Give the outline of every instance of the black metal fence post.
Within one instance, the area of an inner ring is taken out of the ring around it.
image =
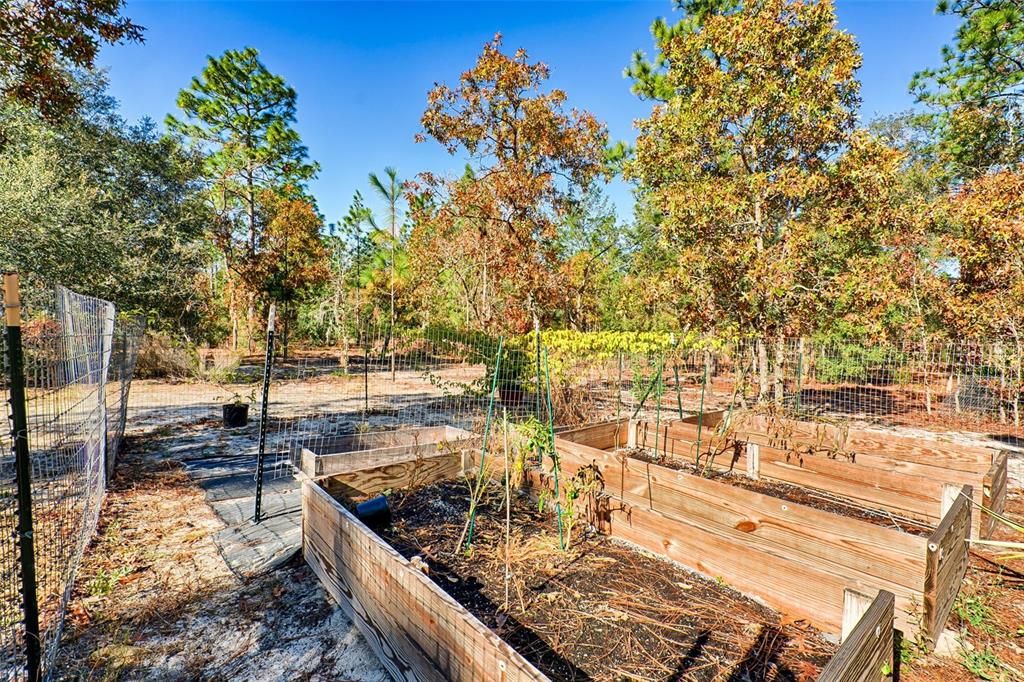
[[[276,311],[275,305],[271,304],[268,316],[265,365],[262,390],[256,477],[256,491],[254,517],[254,523],[259,524],[262,519],[262,493],[265,464],[268,399],[274,355],[274,320]]]
[[[31,466],[29,449],[24,368],[21,329],[21,315],[18,274],[14,273],[4,273],[4,299],[7,360],[10,372],[11,434],[14,448],[18,511],[17,538],[20,558],[22,605],[24,618],[26,665],[28,679],[34,682],[40,679],[41,667],[41,647],[36,579],[33,527],[31,481]]]

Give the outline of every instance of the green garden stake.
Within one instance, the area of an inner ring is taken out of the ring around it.
[[[660,371],[657,377],[657,382],[655,392],[655,396],[657,401],[656,412],[656,427],[654,447],[654,454],[657,459],[658,451],[660,431],[660,416],[663,391],[663,375]]]
[[[650,395],[651,391],[654,389],[657,378],[660,377],[664,370],[665,357],[662,355],[662,360],[659,366],[656,374],[652,379],[640,400],[638,405],[631,418],[635,419],[643,407],[646,400]]]
[[[796,395],[796,405],[795,405],[797,413],[799,413],[801,408],[802,378],[802,374],[803,354],[802,349],[798,356],[797,380]]]
[[[684,418],[683,408],[681,394],[681,387],[678,367],[678,363],[674,363],[674,376],[676,389],[678,414],[680,419]]]
[[[488,438],[493,415],[494,402],[502,357],[504,337],[500,337],[490,395],[486,421],[482,442],[482,447],[480,464],[478,474],[477,485],[479,485],[485,470],[485,461],[487,450]],[[466,542],[466,548],[468,549],[472,541],[475,526],[476,510],[475,504],[471,510]]]
[[[560,470],[560,462],[554,444],[553,409],[551,395],[551,386],[548,353],[545,347],[544,352],[544,368],[546,383],[546,399],[548,414],[549,451],[552,459],[555,490],[555,501],[560,549],[565,550],[565,544],[563,530],[562,508],[560,502],[560,486],[559,482]]]

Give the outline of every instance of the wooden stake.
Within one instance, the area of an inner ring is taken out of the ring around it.
[[[844,589],[844,597],[841,632],[841,642],[845,642],[847,638],[859,622],[861,618],[873,602],[873,598],[859,592],[849,589]]]
[[[956,501],[961,491],[961,486],[952,484],[942,484],[942,493],[940,505],[940,518],[945,516],[946,514]]]
[[[759,457],[759,444],[747,442],[746,447],[746,462],[747,476],[754,480],[759,480],[759,472],[760,468]]]

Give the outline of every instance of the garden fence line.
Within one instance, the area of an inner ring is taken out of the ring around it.
[[[274,364],[269,397],[267,451],[279,453],[274,469],[282,476],[289,472],[294,443],[356,431],[447,425],[479,431],[485,424],[491,386],[496,387],[497,413],[515,421],[546,420],[544,405],[549,393],[556,427],[624,417],[671,419],[708,411],[769,405],[801,418],[949,432],[962,431],[1010,444],[1020,444],[1024,433],[1024,367],[1019,347],[1009,342],[912,343],[875,346],[792,338],[779,341],[681,342],[672,334],[586,336],[569,332],[544,332],[538,344],[534,335],[510,338],[445,329],[425,329],[392,333],[386,328],[364,328],[337,348],[300,351]]]
[[[34,293],[29,301],[17,307],[17,276],[5,275],[4,305],[7,312],[7,332],[0,344],[4,362],[0,382],[0,398],[12,427],[9,433],[0,434],[0,537],[8,538],[0,547],[0,680],[45,679],[56,654],[76,572],[97,525],[104,491],[124,432],[131,379],[144,326],[144,319],[118,314],[113,303],[79,294],[60,286]]]

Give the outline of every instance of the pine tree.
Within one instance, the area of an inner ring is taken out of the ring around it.
[[[236,245],[233,237],[240,218],[244,223],[245,239],[243,248],[247,257],[253,258],[260,248],[259,197],[261,191],[289,186],[301,189],[304,183],[316,175],[319,166],[307,160],[307,149],[292,126],[296,117],[296,93],[281,76],[273,74],[261,63],[257,49],[247,47],[241,50],[229,50],[219,57],[210,57],[203,73],[178,95],[177,104],[186,117],[183,121],[170,114],[166,120],[169,128],[182,134],[207,150],[207,176],[213,179],[212,195],[215,204],[225,219],[226,234],[222,234],[222,246],[228,253],[229,264]]]

